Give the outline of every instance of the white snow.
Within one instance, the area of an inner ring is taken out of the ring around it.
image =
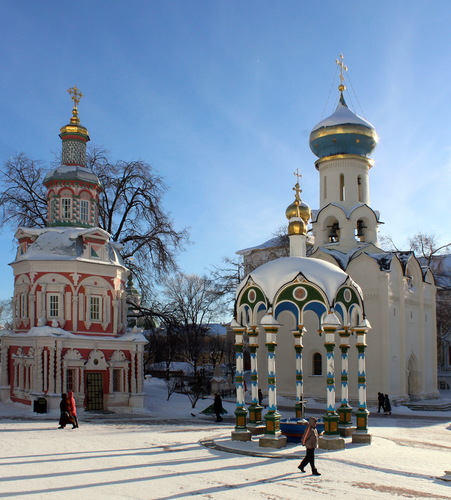
[[[58,327],[45,325],[43,326],[32,327],[29,331],[23,332],[17,332],[8,329],[2,330],[0,328],[0,337],[5,336],[15,338],[25,337],[23,338],[36,337],[48,337],[80,339],[81,334],[75,334]],[[140,330],[134,331],[129,329],[126,333],[117,336],[109,335],[87,335],[85,336],[91,340],[96,340],[103,341],[111,339],[117,341],[133,341],[148,342]]]
[[[282,246],[284,245],[284,243],[283,239],[279,236],[272,238],[259,245],[240,250],[234,253],[237,253],[235,254],[246,256],[257,250],[262,250],[269,249]]]
[[[32,244],[30,244],[25,253],[21,255],[17,255],[15,262],[29,260],[37,260],[41,261],[52,260],[73,260],[89,262],[94,262],[104,265],[123,265],[119,252],[121,246],[109,241],[110,235],[108,232],[98,227],[90,228],[77,228],[73,227],[67,228],[52,227],[40,228],[31,228],[19,227],[15,234],[15,238],[21,238],[25,236],[30,236],[35,238]],[[105,245],[108,250],[108,259],[104,260],[92,259],[84,255],[84,250],[82,238],[86,236],[94,236],[102,239],[106,241]]]
[[[347,124],[360,125],[368,128],[375,129],[371,123],[352,112],[348,107],[339,102],[337,107],[334,113],[317,124],[312,130],[312,132],[324,127]]]
[[[339,451],[316,450],[316,464],[322,475],[318,477],[300,473],[296,467],[304,453],[303,446],[293,445],[277,450],[259,447],[257,442],[231,442],[230,434],[233,429],[233,402],[223,402],[229,413],[221,424],[214,423],[214,417],[200,414],[213,400],[200,400],[193,412],[186,396],[175,394],[166,402],[164,383],[159,379],[146,380],[148,410],[146,414],[125,416],[79,413],[80,429],[57,430],[57,414],[35,415],[21,405],[0,403],[1,454],[0,459],[0,497],[19,499],[132,499],[161,500],[194,498],[235,500],[239,498],[276,500],[345,498],[352,499],[432,498],[437,499],[451,499],[451,483],[440,480],[451,467],[451,427],[448,420],[439,417],[450,412],[413,412],[397,406],[391,416],[369,417],[373,441],[372,445],[353,445],[347,440],[346,449]],[[199,443],[208,439],[229,452],[208,448]],[[322,415],[324,411],[317,402],[313,414]],[[240,454],[236,452],[261,454],[256,456]]]
[[[237,296],[245,285],[250,276],[254,282],[261,287],[267,297],[272,303],[276,294],[281,287],[295,279],[300,273],[309,281],[319,286],[326,294],[331,304],[339,288],[349,278],[348,275],[333,264],[316,259],[300,257],[283,257],[268,262],[260,266],[249,274],[237,289]]]

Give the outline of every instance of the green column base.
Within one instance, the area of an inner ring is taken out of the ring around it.
[[[339,426],[342,427],[352,426],[351,413],[352,415],[352,409],[353,408],[348,405],[341,405],[337,410],[339,417]]]
[[[326,413],[323,418],[325,427],[324,434],[324,436],[329,437],[339,437],[338,425],[339,421],[339,416],[336,412]]]
[[[235,410],[235,429],[236,431],[245,430],[247,429],[246,423],[247,409],[244,407],[237,407]]]
[[[248,420],[249,424],[258,425],[263,423],[262,417],[262,413],[263,407],[257,404],[253,404],[248,407],[249,416]]]
[[[280,427],[280,421],[281,415],[276,411],[268,411],[264,418],[266,425],[265,434],[269,436],[278,436],[281,434]]]
[[[357,424],[357,431],[363,431],[367,432],[368,430],[368,420],[369,412],[367,409],[363,408],[359,408],[356,412]]]

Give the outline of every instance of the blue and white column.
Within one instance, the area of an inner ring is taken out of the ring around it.
[[[340,321],[334,313],[330,312],[324,319],[322,323],[322,327],[324,334],[324,343],[326,350],[327,382],[326,405],[326,413],[324,417],[325,430],[319,441],[320,448],[327,449],[344,449],[344,439],[339,436],[338,425],[339,417],[335,410],[335,360],[334,356],[335,340],[335,334],[337,329],[341,327]]]
[[[297,330],[295,330],[292,332],[294,336],[295,346],[294,345],[295,353],[296,385],[296,397],[295,410],[296,418],[303,419],[305,412],[304,403],[303,365],[303,335],[306,331],[303,325],[299,325]]]
[[[261,320],[261,324],[266,336],[267,359],[268,379],[268,411],[265,416],[265,435],[259,441],[259,446],[264,447],[280,448],[286,445],[287,440],[286,436],[282,435],[280,429],[280,415],[277,410],[276,364],[277,333],[280,327],[273,317],[271,309]]]
[[[348,357],[350,345],[349,340],[351,332],[349,325],[338,331],[340,339],[341,361],[341,404],[338,409],[339,419],[339,430],[341,435],[346,437],[351,435],[353,430],[351,418],[352,408],[349,404],[349,388]]]
[[[357,428],[352,437],[352,443],[371,443],[371,435],[368,429],[368,419],[369,411],[367,410],[366,389],[366,366],[365,351],[367,346],[366,341],[366,336],[371,326],[368,320],[365,319],[361,324],[354,329],[357,337],[356,347],[358,351],[358,390],[359,406],[356,412],[357,422]]]
[[[246,328],[236,322],[236,320],[232,320],[231,326],[234,332],[235,336],[236,366],[235,382],[236,390],[235,428],[231,435],[232,440],[241,441],[247,441],[251,440],[251,435],[246,426],[246,421],[247,411],[245,406],[244,393],[244,375],[243,352],[243,336]]]
[[[248,348],[249,348],[251,368],[251,394],[252,400],[251,404],[248,408],[249,413],[248,426],[248,430],[253,434],[258,434],[262,433],[265,427],[262,418],[262,407],[259,403],[258,398],[258,363],[257,359],[258,341],[258,330],[257,326],[252,326],[247,329],[247,333],[249,341]]]

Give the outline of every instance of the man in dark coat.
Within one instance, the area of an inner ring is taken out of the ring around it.
[[[384,394],[380,392],[378,392],[378,413],[380,413],[381,409],[384,410]]]
[[[223,410],[221,397],[217,394],[215,394],[213,409],[216,416],[216,422],[221,422],[223,419],[221,413],[222,415]]]

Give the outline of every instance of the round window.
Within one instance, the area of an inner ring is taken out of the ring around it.
[[[307,292],[305,288],[301,287],[298,287],[294,289],[293,294],[294,298],[299,301],[304,300],[307,296]]]

